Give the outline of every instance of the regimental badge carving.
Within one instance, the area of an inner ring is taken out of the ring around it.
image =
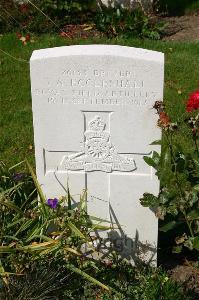
[[[84,151],[66,156],[64,156],[59,168],[59,170],[85,170],[86,172],[93,171],[97,171],[110,172],[114,171],[129,172],[134,171],[136,168],[135,161],[118,153],[117,152],[114,146],[111,142],[109,132],[104,129],[106,129],[106,125],[100,117],[101,116],[95,116],[88,124],[88,130],[86,130],[84,134],[85,138],[84,147]]]

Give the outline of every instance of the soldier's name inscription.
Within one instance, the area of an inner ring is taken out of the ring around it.
[[[49,80],[46,88],[38,89],[34,91],[37,96],[45,96],[48,104],[65,104],[84,105],[88,104],[93,105],[137,105],[139,106],[146,105],[150,102],[154,102],[157,94],[154,90],[152,91],[146,86],[143,79],[136,79],[134,70],[114,70],[110,71],[86,69],[75,70],[71,69],[66,69],[62,71],[60,76],[54,81]]]

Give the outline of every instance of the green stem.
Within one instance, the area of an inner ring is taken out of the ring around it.
[[[173,152],[172,139],[172,135],[169,139],[169,134],[165,133],[165,134],[167,141],[170,151],[172,162],[174,165],[174,172],[176,180],[176,184],[179,190],[181,198],[184,199],[183,193],[180,182],[177,172],[177,165],[175,161],[175,157]]]
[[[198,155],[199,158],[199,149],[197,144],[197,131],[196,130],[196,134],[196,135],[193,135],[194,144],[195,144],[196,151]],[[196,121],[196,123],[199,118],[199,113],[198,113],[195,118]],[[197,130],[197,125],[198,126],[197,124],[196,129]]]
[[[189,230],[192,238],[193,236],[194,238],[194,234],[190,223],[187,218],[185,211],[183,209],[183,214],[187,224]]]
[[[172,136],[171,134],[169,139],[169,134],[165,133],[165,134],[170,151],[172,162],[174,165],[174,171],[176,182],[176,184],[179,190],[180,196],[183,201],[183,203],[186,199],[184,197],[180,182],[177,171],[177,165],[175,161],[175,157],[173,151],[172,140]],[[182,212],[183,214],[187,225],[191,236],[194,237],[193,231],[191,227],[191,225],[188,220],[186,214],[187,213],[183,210]]]
[[[193,137],[195,146],[196,147],[196,151],[198,155],[199,158],[199,149],[197,143],[197,138],[195,137]]]

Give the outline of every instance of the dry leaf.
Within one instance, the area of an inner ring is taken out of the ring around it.
[[[82,30],[87,31],[93,29],[93,26],[89,26],[85,28]]]

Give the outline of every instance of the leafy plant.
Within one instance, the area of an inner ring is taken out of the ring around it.
[[[197,8],[197,0],[174,0],[176,1],[170,0],[155,0],[153,4],[154,6],[155,11],[166,13],[170,15],[183,15],[186,10],[187,9],[193,5],[194,7],[194,3]]]
[[[155,103],[154,107],[159,115],[158,125],[162,128],[164,134],[163,139],[163,150],[161,155],[154,151],[152,157],[143,157],[146,163],[156,169],[156,174],[160,180],[161,184],[161,189],[159,195],[157,196],[147,193],[144,194],[142,199],[140,199],[142,205],[149,207],[154,211],[156,215],[160,220],[164,220],[164,224],[160,227],[160,231],[166,232],[177,228],[181,228],[181,236],[176,236],[175,241],[176,245],[172,251],[179,253],[183,248],[183,246],[187,247],[191,250],[195,249],[199,251],[199,157],[198,140],[199,114],[195,115],[195,111],[199,108],[199,92],[197,91],[191,94],[186,106],[186,110],[191,116],[189,118],[186,114],[185,125],[191,127],[190,136],[192,140],[192,144],[195,149],[186,153],[179,143],[176,143],[175,136],[181,128],[183,128],[184,124],[180,124],[172,123],[166,112],[163,103],[158,101]],[[151,144],[161,144],[161,141],[157,141]]]
[[[138,300],[143,299],[185,300],[189,299],[188,295],[183,292],[183,288],[178,284],[174,282],[169,278],[168,274],[159,268],[137,268],[133,267],[124,260],[117,263],[110,264],[100,261],[85,261],[82,269],[87,273],[92,273],[97,280],[106,282],[107,286],[111,286],[110,292],[96,285],[94,286],[90,281],[86,280],[81,276],[73,272],[62,267],[61,261],[57,256],[53,262],[43,261],[34,262],[34,263],[24,276],[10,276],[9,281],[9,289],[5,287],[2,297],[7,300],[24,300],[33,299],[37,300],[52,299],[56,299],[91,300],[95,299],[104,300],[129,300],[133,299]]]
[[[48,12],[50,15],[54,14],[57,16],[62,16],[67,13],[69,14],[72,13],[72,14],[84,11],[91,9],[94,4],[94,1],[92,0],[82,0],[84,1],[78,0],[44,0],[40,1],[32,1],[38,3],[41,9]]]
[[[99,299],[103,300],[118,299],[124,300],[131,299],[154,299],[161,296],[163,300],[179,299],[183,299],[182,289],[168,277],[166,273],[158,269],[142,267],[136,268],[126,261],[118,258],[113,250],[105,260],[95,258],[100,254],[94,243],[95,239],[94,229],[107,229],[111,226],[101,225],[99,219],[89,216],[86,212],[86,191],[81,195],[79,203],[74,203],[68,187],[66,197],[49,199],[45,198],[30,164],[26,161],[29,172],[13,171],[25,162],[8,169],[2,164],[1,174],[0,209],[1,216],[0,239],[0,298],[8,300],[24,300],[33,299],[37,300],[52,299],[88,299]],[[37,192],[40,198],[38,203]]]
[[[4,2],[0,6],[2,8],[2,12],[0,16],[0,31],[18,30],[26,35],[29,32],[43,33],[61,30],[68,24],[81,24],[90,23],[94,27],[93,20],[97,29],[105,33],[110,37],[120,36],[127,37],[135,37],[155,39],[160,39],[165,26],[164,24],[154,19],[153,20],[140,9],[125,9],[120,6],[113,7],[100,4],[100,10],[97,6],[95,0],[84,1],[78,0],[29,0],[24,3],[16,2],[13,0],[8,0],[8,2],[1,0]]]
[[[1,11],[0,18],[0,32],[4,32],[12,30],[18,30],[26,32],[35,32],[40,33],[51,32],[59,30],[63,26],[67,24],[82,23],[92,21],[92,17],[94,12],[95,4],[95,0],[83,0],[85,1],[77,0],[74,1],[70,0],[29,0],[23,3],[12,0],[2,0],[0,4]]]
[[[96,28],[105,33],[110,37],[120,36],[127,37],[137,37],[155,39],[160,39],[162,31],[165,25],[162,23],[157,24],[156,22],[152,22],[150,19],[142,10],[138,9],[131,10],[129,9],[125,9],[118,7],[113,8],[102,5],[101,7],[101,11],[97,13],[95,20]]]
[[[0,274],[6,283],[8,274],[16,274],[21,275],[29,269],[34,262],[44,260],[53,261],[54,257],[60,257],[65,268],[82,276],[93,283],[98,285],[104,289],[109,290],[109,288],[88,274],[81,270],[81,261],[87,259],[86,252],[81,249],[90,248],[89,253],[90,257],[97,252],[93,243],[95,238],[92,233],[93,229],[109,229],[111,226],[102,226],[91,217],[86,213],[86,192],[81,195],[79,203],[74,204],[68,188],[68,194],[60,199],[55,198],[46,200],[46,199],[39,185],[32,169],[28,162],[26,162],[33,181],[32,183],[29,176],[25,174],[19,173],[10,176],[10,170],[5,174],[1,175],[1,179],[2,183],[1,187],[0,200],[1,205],[0,210],[1,219],[0,236]],[[38,198],[35,198],[35,188],[36,187],[40,200],[38,204]],[[35,186],[33,189],[27,189],[28,182],[33,188],[33,182]]]

